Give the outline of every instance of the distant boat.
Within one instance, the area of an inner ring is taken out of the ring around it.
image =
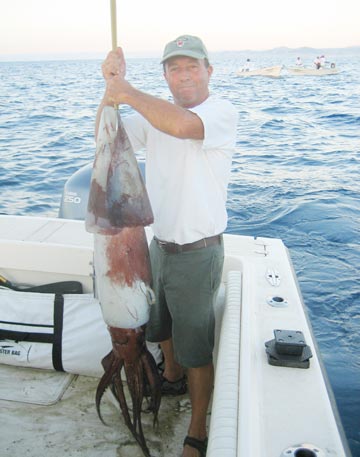
[[[257,76],[264,76],[276,78],[280,76],[282,65],[277,66],[267,67],[251,70],[239,70],[237,74],[237,75],[242,77]]]
[[[322,67],[318,69],[313,68],[299,67],[287,67],[287,70],[289,74],[296,75],[304,75],[317,76],[321,76],[337,74],[340,72],[337,68],[326,68]]]

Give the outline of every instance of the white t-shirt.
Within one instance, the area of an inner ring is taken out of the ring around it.
[[[153,231],[156,237],[161,240],[181,244],[190,243],[200,239],[222,233],[227,226],[227,214],[226,209],[227,189],[231,168],[232,157],[235,148],[238,114],[234,106],[228,101],[211,96],[201,104],[190,109],[201,118],[205,130],[204,140],[179,139],[163,133],[155,128],[140,115],[124,117],[123,122],[135,152],[146,147],[146,185],[154,215]]]

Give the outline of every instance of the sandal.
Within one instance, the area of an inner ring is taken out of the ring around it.
[[[177,381],[172,382],[168,380],[160,374],[161,386],[161,394],[165,396],[175,396],[182,395],[187,393],[187,388],[186,377],[185,375]],[[148,380],[144,377],[144,391],[143,393],[145,397],[149,397],[151,395],[151,391],[150,386]]]
[[[199,451],[199,457],[206,457],[206,453],[207,449],[208,439],[206,438],[203,440],[198,439],[190,436],[186,436],[183,445],[187,445]]]
[[[165,378],[166,377],[161,376],[161,391],[162,395],[176,396],[186,394],[187,390],[186,376],[184,375],[183,377],[176,381],[170,381]]]

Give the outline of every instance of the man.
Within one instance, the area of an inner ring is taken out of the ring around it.
[[[316,68],[316,69],[320,69],[321,67],[321,61],[319,56],[317,56],[313,63],[314,63],[314,64]]]
[[[251,62],[249,58],[248,58],[245,63],[242,70],[243,71],[247,72],[250,71],[251,66]]]
[[[212,355],[214,340],[214,314],[213,307],[221,278],[224,254],[222,236],[227,224],[226,195],[236,137],[237,112],[230,102],[210,96],[208,87],[213,68],[209,63],[207,49],[198,37],[184,35],[166,45],[162,60],[164,75],[173,97],[173,103],[152,96],[136,89],[125,78],[125,62],[121,49],[110,53],[103,64],[103,74],[106,81],[106,92],[98,112],[98,119],[103,106],[124,103],[129,105],[139,114],[122,119],[134,150],[146,147],[146,184],[154,215],[154,238],[151,243],[150,250],[156,304],[152,306],[147,331],[147,340],[161,343],[165,361],[162,387],[163,393],[178,394],[185,393],[184,369],[188,380],[192,411],[191,420],[184,443],[183,457],[205,457],[207,440],[206,417],[214,381]]]

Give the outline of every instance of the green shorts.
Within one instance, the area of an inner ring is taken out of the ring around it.
[[[221,280],[224,258],[224,250],[222,236],[221,243],[216,245],[179,253],[167,253],[153,239],[150,245],[150,252],[153,280],[152,286],[156,297],[156,303],[150,308],[150,318],[146,330],[146,340],[154,342],[161,342],[172,337],[175,357],[178,363],[187,368],[205,366],[212,362],[212,356],[214,344],[214,329],[215,325],[214,306]]]

